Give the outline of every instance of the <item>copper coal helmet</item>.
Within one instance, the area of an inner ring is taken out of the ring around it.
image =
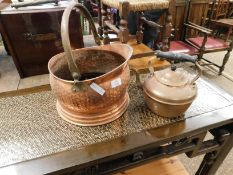
[[[138,86],[142,87],[146,103],[149,108],[155,113],[161,116],[166,117],[175,117],[182,116],[189,107],[197,95],[197,86],[195,82],[201,74],[201,70],[199,65],[197,62],[197,57],[179,53],[165,52],[158,51],[156,54],[158,58],[164,58],[172,62],[171,67],[172,68],[168,68],[155,72],[149,61],[149,69],[150,73],[143,83],[141,83],[139,74],[136,71],[136,75]],[[190,74],[182,68],[176,68],[174,61],[190,62],[194,63],[198,71],[197,75],[192,78]]]
[[[71,2],[64,12],[61,25],[62,41],[65,52],[52,57],[48,64],[50,75],[50,82],[52,90],[55,94],[57,99],[57,111],[62,118],[71,123],[83,126],[93,126],[107,123],[116,119],[122,115],[127,108],[129,101],[129,97],[127,92],[130,76],[130,72],[127,63],[132,54],[132,48],[125,44],[114,44],[71,50],[68,30],[69,18],[71,11],[78,8],[80,12],[87,17],[92,28],[96,43],[100,45],[100,40],[90,15],[86,8],[80,4],[75,2]]]

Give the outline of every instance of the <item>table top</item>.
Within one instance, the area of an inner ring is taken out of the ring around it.
[[[158,70],[166,67],[170,65],[170,63],[166,61],[162,61],[158,60],[156,56],[144,56],[146,57],[137,58],[129,60],[128,65],[133,68],[139,72],[140,73],[145,73],[149,72],[148,67],[148,63],[150,60],[155,70]],[[133,56],[137,55],[135,54],[147,53],[153,51],[150,48],[143,44],[137,44],[137,41],[135,40],[131,40],[127,43],[133,48]]]
[[[218,24],[224,26],[233,27],[233,19],[227,18],[229,19],[220,19],[215,22]]]
[[[75,149],[67,150],[45,156],[24,161],[13,164],[6,166],[0,167],[0,175],[9,174],[15,175],[40,174],[44,174],[59,171],[68,168],[76,166],[82,166],[93,165],[100,162],[132,152],[139,150],[146,147],[149,148],[157,145],[161,145],[165,143],[169,140],[175,140],[179,139],[183,137],[202,132],[206,130],[206,128],[210,129],[218,127],[226,124],[233,123],[233,118],[232,114],[233,106],[230,102],[229,105],[225,105],[216,109],[212,109],[205,113],[199,114],[194,117],[190,117],[185,119],[178,122],[173,122],[168,125],[160,126],[162,127],[150,128],[146,129],[139,132],[134,132],[129,134],[99,142],[79,147],[79,149]],[[213,86],[206,82],[206,84],[212,88],[213,92],[219,92],[224,100],[233,98],[223,91],[214,86]],[[150,51],[146,46],[142,45],[135,45],[134,48],[134,54],[142,51]],[[151,59],[151,57],[147,57],[147,59]],[[131,45],[134,45],[132,41]],[[21,93],[25,93],[22,90]],[[166,62],[163,64],[167,64]]]
[[[200,133],[206,130],[206,128],[212,129],[226,124],[233,123],[232,110],[233,112],[233,106],[229,106],[225,108],[204,114],[165,126],[153,129],[146,130],[110,140],[86,146],[76,150],[70,150],[43,157],[22,162],[8,166],[0,168],[0,175],[10,174],[15,175],[44,174],[59,171],[68,168],[76,166],[82,166],[94,164],[99,163],[108,159],[119,156],[125,153],[139,151],[144,147],[149,148],[153,146],[158,146],[164,144],[169,140],[175,140],[180,139],[184,136],[191,136],[189,135]]]
[[[46,12],[59,11],[64,10],[67,6],[69,2],[70,1],[60,1],[57,7],[54,3],[50,3],[38,5],[33,6],[21,7],[16,9],[16,8],[11,7],[11,4],[7,3],[3,6],[5,7],[0,9],[1,11],[0,13],[4,15],[5,14],[12,14],[29,13]]]

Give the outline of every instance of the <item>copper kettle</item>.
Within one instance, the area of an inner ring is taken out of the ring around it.
[[[152,111],[157,114],[164,117],[173,117],[182,116],[189,107],[197,95],[197,86],[195,82],[201,75],[201,70],[199,65],[197,61],[197,57],[179,53],[157,51],[156,54],[158,58],[162,58],[167,60],[171,62],[171,67],[158,71],[154,72],[154,70],[149,61],[148,65],[150,73],[143,83],[141,83],[139,74],[137,73],[136,79],[139,86],[142,87],[146,103],[149,108]],[[181,68],[176,68],[174,62],[178,62],[180,61],[185,62],[189,62],[194,63],[196,67],[198,72],[194,78],[191,78],[189,73]]]

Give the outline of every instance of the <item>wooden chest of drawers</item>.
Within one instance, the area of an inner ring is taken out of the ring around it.
[[[13,58],[14,62],[21,77],[25,77],[30,76],[41,74],[48,73],[47,63],[49,59],[53,56],[58,53],[63,52],[63,50],[60,33],[60,27],[61,19],[65,6],[64,4],[59,6],[55,6],[52,4],[48,4],[46,5],[38,6],[15,9],[7,7],[1,11],[0,16],[0,27],[1,33],[6,43],[6,47],[8,48],[9,52]],[[70,32],[70,36],[71,44],[73,48],[79,48],[83,47],[83,40],[81,28],[80,17],[76,12],[71,15],[69,26]]]

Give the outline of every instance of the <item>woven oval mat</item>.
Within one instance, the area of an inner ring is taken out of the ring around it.
[[[170,119],[161,117],[151,112],[146,106],[143,97],[142,92],[136,87],[135,80],[131,81],[129,89],[130,100],[130,104],[124,115],[115,121],[105,125],[94,127],[81,127],[70,124],[60,118],[56,110],[56,101],[55,97],[51,91],[47,91],[24,95],[11,97],[6,97],[0,98],[0,166],[3,166],[30,159],[36,158],[70,149],[77,149],[83,146],[115,138],[148,129],[158,127],[179,121],[228,106],[233,104],[233,98],[223,91],[216,88],[205,81],[200,79],[197,83],[199,90],[197,98],[187,112],[184,117],[179,117]]]

